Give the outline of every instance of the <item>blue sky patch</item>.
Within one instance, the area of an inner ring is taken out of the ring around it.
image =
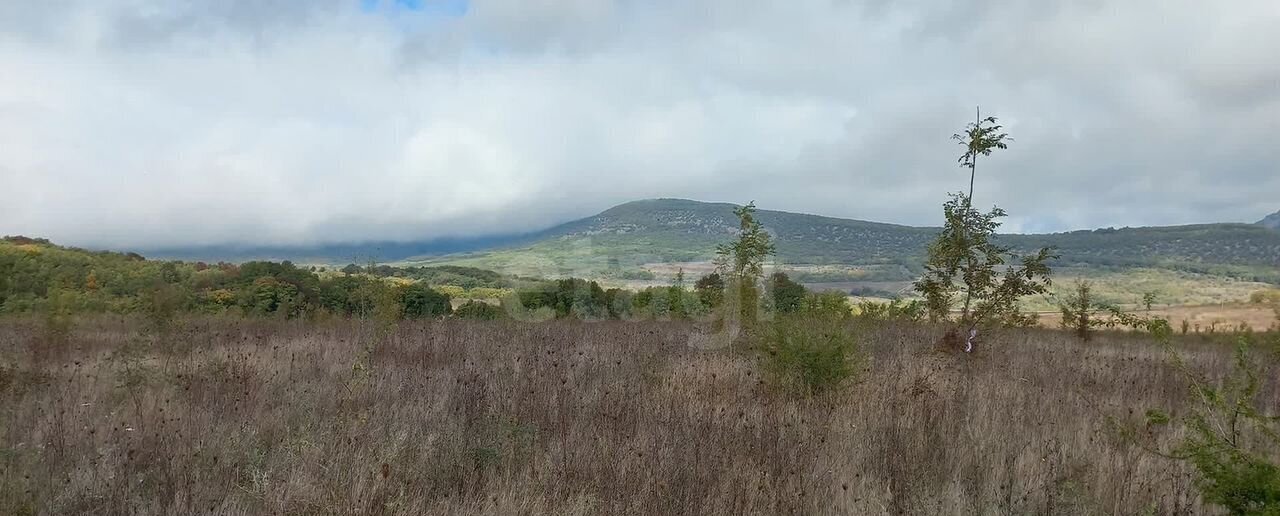
[[[469,0],[360,0],[360,10],[366,13],[374,13],[381,12],[393,15],[402,14],[419,14],[428,16],[449,17],[460,17],[465,15],[469,8]]]

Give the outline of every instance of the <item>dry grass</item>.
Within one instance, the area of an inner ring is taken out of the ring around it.
[[[1136,315],[1158,317],[1168,320],[1176,332],[1181,330],[1182,321],[1187,321],[1188,333],[1217,333],[1234,331],[1243,325],[1254,330],[1264,330],[1277,327],[1280,323],[1273,308],[1265,305],[1246,303],[1230,303],[1226,304],[1158,307],[1149,312],[1140,308],[1132,310]],[[1039,324],[1044,327],[1053,328],[1060,326],[1061,316],[1060,312],[1046,312],[1039,314]],[[1099,317],[1106,318],[1104,313]]]
[[[1140,451],[1106,432],[1105,416],[1130,418],[1153,406],[1177,413],[1184,402],[1185,383],[1156,348],[1134,335],[1106,335],[1087,347],[1060,333],[1033,329],[994,336],[973,356],[945,355],[930,350],[936,328],[914,326],[863,328],[870,368],[858,383],[830,397],[803,400],[774,392],[749,356],[688,348],[693,326],[674,323],[403,323],[365,359],[361,351],[375,332],[358,322],[187,321],[175,337],[175,352],[119,358],[138,340],[134,322],[103,319],[78,324],[66,362],[31,366],[24,350],[40,333],[37,321],[0,322],[0,356],[11,358],[0,378],[0,511],[9,514],[354,514],[780,514],[1201,514],[1187,468]],[[1182,343],[1195,367],[1217,374],[1229,368],[1229,350],[1215,343]],[[1273,381],[1265,392],[1268,406],[1276,407],[1280,394]]]

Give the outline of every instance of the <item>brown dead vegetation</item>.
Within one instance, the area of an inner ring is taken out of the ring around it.
[[[407,323],[387,331],[356,321],[187,320],[174,333],[182,352],[154,353],[140,343],[136,322],[101,318],[76,325],[65,361],[31,364],[25,349],[41,335],[38,321],[7,320],[0,327],[0,506],[5,514],[462,514],[1074,514],[1202,514],[1187,467],[1149,454],[1107,433],[1106,417],[1137,418],[1146,407],[1178,413],[1185,403],[1186,385],[1158,348],[1137,335],[1104,334],[1086,346],[1063,332],[1023,329],[987,335],[975,354],[942,354],[933,349],[940,329],[926,325],[886,325],[857,329],[869,355],[858,382],[834,394],[806,399],[773,389],[750,354],[690,349],[692,326],[678,323],[471,323],[459,321]],[[1181,344],[1194,367],[1215,374],[1229,369],[1230,346],[1190,339]],[[1265,401],[1274,407],[1280,396],[1274,383],[1267,386]]]

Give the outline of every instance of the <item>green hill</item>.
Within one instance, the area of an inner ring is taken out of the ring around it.
[[[421,259],[412,262],[461,264],[514,273],[543,276],[633,277],[643,264],[709,261],[713,258],[715,246],[731,239],[737,226],[732,204],[658,198],[622,204],[591,217],[567,223],[544,232],[531,242],[487,251]],[[1056,265],[1107,269],[1126,268],[1156,268],[1205,273],[1280,283],[1280,233],[1252,224],[1205,224],[1181,226],[1128,228],[1031,235],[1001,235],[1002,242],[1024,251],[1043,246],[1056,246],[1062,256]],[[927,248],[938,228],[916,227],[760,209],[759,219],[776,240],[778,263],[793,265],[840,265],[864,271],[858,278],[891,281],[912,278],[921,268]]]

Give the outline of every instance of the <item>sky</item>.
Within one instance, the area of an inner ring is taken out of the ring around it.
[[[977,164],[975,204],[1008,210],[1005,230],[1027,232],[1226,221],[1253,222],[1280,208],[1280,4],[1274,0],[1084,0],[1053,2],[1034,0],[789,0],[616,0],[9,0],[0,8],[0,234],[26,234],[73,245],[122,248],[233,244],[295,245],[520,233],[596,213],[618,203],[657,196],[756,204],[762,208],[916,225],[939,225],[946,192],[965,190],[970,177],[955,162],[962,150],[950,137],[981,112],[998,118],[1015,141]]]

